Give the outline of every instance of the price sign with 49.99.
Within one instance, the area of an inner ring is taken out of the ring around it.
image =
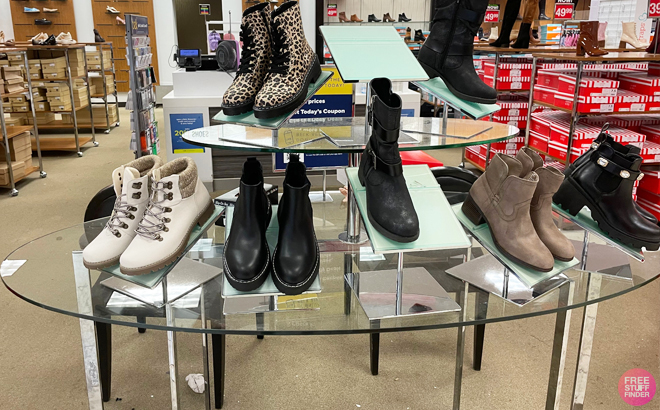
[[[574,6],[572,0],[557,0],[555,6],[554,19],[572,19],[573,15],[573,10]]]

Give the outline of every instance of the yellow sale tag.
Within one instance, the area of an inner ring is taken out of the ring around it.
[[[343,82],[339,73],[335,67],[322,67],[322,70],[332,72],[334,73],[332,77],[317,91],[316,95],[352,95],[353,91],[353,84],[348,84]]]

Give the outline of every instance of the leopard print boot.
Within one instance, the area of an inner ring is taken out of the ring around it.
[[[271,64],[270,69],[263,86],[256,97],[254,105],[254,114],[256,118],[264,119],[275,117],[289,113],[304,103],[310,83],[315,82],[321,74],[320,63],[312,48],[306,40],[303,28],[299,4],[295,1],[290,1],[285,3],[272,13],[271,30],[271,36],[273,40]]]
[[[268,3],[261,3],[246,9],[243,14],[241,25],[241,39],[243,46],[240,66],[233,82],[224,94],[222,106],[224,114],[229,116],[242,114],[252,111],[256,95],[262,87],[266,76],[268,72],[271,55],[270,16],[270,9]]]

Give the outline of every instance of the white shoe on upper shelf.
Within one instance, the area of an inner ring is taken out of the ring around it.
[[[74,41],[69,31],[68,33],[61,32],[56,38],[57,43],[60,44],[67,45],[76,44],[76,40],[75,39]]]
[[[120,14],[120,11],[113,7],[109,6],[107,6],[106,9],[106,11],[112,14]]]

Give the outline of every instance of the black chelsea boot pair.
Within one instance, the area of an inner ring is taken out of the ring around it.
[[[230,233],[224,247],[224,272],[228,281],[235,289],[246,292],[258,289],[266,280],[269,274],[272,274],[274,285],[282,292],[289,295],[300,294],[309,288],[319,272],[320,254],[314,230],[312,206],[309,197],[310,183],[306,175],[306,168],[296,155],[291,155],[290,161],[287,167],[282,196],[278,209],[279,232],[277,245],[272,256],[266,238],[266,231],[272,215],[272,209],[263,187],[263,172],[260,162],[254,157],[248,158],[243,167],[243,173],[240,183],[240,193],[234,209]]]

